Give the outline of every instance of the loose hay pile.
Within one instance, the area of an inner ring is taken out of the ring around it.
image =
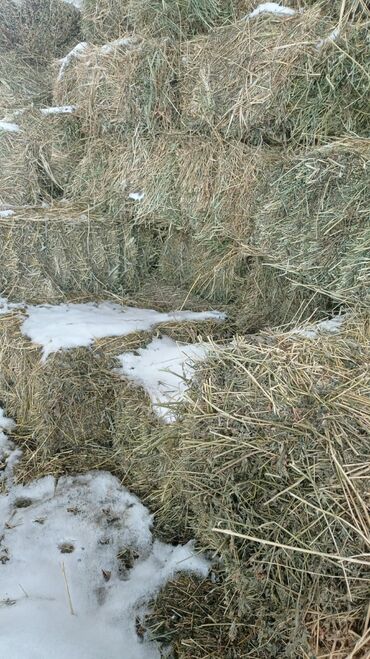
[[[0,217],[0,291],[14,300],[33,302],[55,302],[63,300],[68,293],[74,294],[101,293],[107,291],[118,291],[123,287],[124,271],[129,271],[131,265],[128,261],[124,264],[120,256],[123,250],[125,233],[121,224],[100,215],[95,215],[76,205],[70,205],[62,202],[45,208],[41,207],[15,208],[6,217]]]
[[[168,40],[155,41],[136,36],[127,36],[123,39],[101,46],[87,46],[60,69],[56,83],[54,96],[56,104],[72,104],[78,106],[78,112],[83,121],[83,126],[94,136],[103,136],[112,132],[125,137],[127,131],[149,131],[168,128],[176,115],[176,84],[175,63],[176,53]]]
[[[241,338],[221,349],[200,369],[198,382],[180,424],[162,444],[162,453],[172,450],[171,473],[153,472],[151,480],[156,481],[162,503],[157,514],[167,516],[172,509],[171,500],[177,503],[177,518],[201,543],[222,560],[215,574],[217,599],[203,600],[204,618],[219,620],[219,608],[224,614],[225,644],[221,652],[211,627],[196,622],[197,647],[191,645],[193,605],[188,609],[187,583],[177,593],[180,611],[166,627],[178,657],[235,657],[244,656],[325,657],[329,651],[344,659],[355,647],[368,649],[367,617],[370,576],[369,547],[369,439],[370,421],[367,403],[370,385],[367,365],[369,357],[369,326],[367,317],[350,317],[338,335],[318,335],[314,338],[292,333]],[[154,632],[168,609],[176,584],[162,594],[161,607],[150,624]],[[158,450],[156,446],[148,452],[154,456]],[[137,454],[142,455],[143,447],[137,446]]]
[[[40,110],[32,109],[16,112],[9,117],[18,129],[13,132],[0,130],[0,163],[2,175],[0,181],[0,205],[13,204],[17,205],[36,204],[63,196],[63,191],[83,152],[84,144],[79,121],[70,108],[55,108],[51,107]]]
[[[51,99],[51,73],[49,69],[29,64],[23,55],[13,51],[0,54],[0,111],[1,117],[10,110],[22,108],[32,103],[46,105],[48,105]]]
[[[369,91],[368,51],[369,37],[366,25],[347,23],[335,37],[331,36],[333,27],[325,18],[318,7],[290,16],[280,16],[267,13],[215,30],[208,35],[190,41],[183,46],[180,86],[183,120],[192,129],[213,131],[217,130],[228,136],[236,137],[254,145],[262,141],[278,145],[321,142],[329,137],[349,133],[367,136],[369,131],[369,116],[367,102]]]

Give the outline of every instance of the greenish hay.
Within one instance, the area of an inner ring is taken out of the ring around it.
[[[88,46],[77,58],[73,57],[57,79],[54,94],[55,103],[77,105],[79,114],[87,131],[93,136],[107,136],[112,133],[117,138],[127,139],[127,133],[150,132],[154,130],[167,129],[176,118],[176,50],[168,40],[148,40],[132,34],[119,43],[113,42],[102,47]]]
[[[82,10],[82,29],[85,38],[96,43],[102,43],[122,37],[127,31],[131,30],[143,35],[155,38],[169,37],[179,39],[187,38],[199,32],[205,32],[215,26],[234,20],[239,13],[245,13],[250,2],[246,0],[237,2],[216,0],[100,0],[86,0]]]
[[[320,44],[337,26],[325,18],[317,6],[291,17],[279,17],[267,14],[223,28],[216,29],[208,35],[185,43],[182,50],[182,72],[180,76],[181,111],[184,123],[191,129],[222,132],[226,136],[237,137],[251,144],[267,143],[281,146],[323,142],[329,138],[346,134],[367,136],[369,129],[369,116],[367,100],[369,93],[369,74],[367,53],[369,45],[366,23],[341,21],[339,38]]]
[[[14,208],[14,215],[0,219],[1,250],[0,291],[10,299],[35,303],[63,301],[68,295],[83,294],[99,294],[107,291],[118,292],[128,286],[132,274],[130,260],[123,261],[122,254],[125,241],[125,232],[122,225],[103,216],[91,214],[82,207],[60,202],[48,207],[36,207]]]
[[[80,13],[72,4],[59,0],[21,0],[15,3],[10,0],[2,0],[2,7],[0,11],[0,16],[4,21],[4,28],[0,36],[0,50],[1,54],[11,49],[19,53],[32,64],[47,65],[53,57],[60,57],[66,54],[80,39]]]
[[[219,621],[223,615],[227,639],[221,657],[325,657],[332,652],[342,659],[347,658],[358,643],[366,648],[369,579],[368,493],[369,489],[369,440],[370,420],[366,403],[369,393],[369,379],[366,366],[369,355],[369,325],[367,316],[351,316],[338,335],[318,335],[315,340],[291,333],[264,334],[237,340],[215,351],[215,355],[200,369],[189,404],[171,437],[158,442],[154,450],[137,447],[138,454],[146,449],[151,460],[159,445],[163,454],[172,453],[171,473],[153,472],[150,482],[155,482],[162,505],[157,514],[171,519],[173,499],[177,508],[177,519],[183,521],[182,534],[195,534],[201,545],[220,558],[223,573],[215,587],[220,590],[217,602],[203,600],[203,616],[214,619],[216,639],[222,634]],[[189,583],[183,585],[184,599],[176,592],[182,614],[171,619],[169,636],[181,657],[217,655],[208,652],[209,629],[196,626],[197,650],[188,644],[193,611],[198,609],[197,592],[189,602]],[[149,626],[155,631],[155,624],[166,633],[160,623],[177,587],[172,584],[162,594]]]
[[[63,196],[64,190],[74,169],[82,156],[83,150],[83,139],[78,118],[72,113],[42,114],[40,110],[32,109],[18,111],[9,116],[9,120],[16,123],[21,131],[14,133],[0,131],[0,159],[2,175],[0,182],[0,203],[4,205],[9,204],[21,205],[42,203]]]
[[[26,60],[22,55],[14,51],[9,51],[5,53],[0,53],[0,112],[3,117],[9,110],[22,108],[30,104],[41,105],[48,105],[51,99],[51,73],[49,69],[30,64]]]
[[[340,302],[368,304],[370,273],[369,251],[370,247],[369,218],[370,201],[369,186],[369,141],[353,139],[334,143],[303,155],[290,158],[272,173],[270,195],[261,206],[255,217],[255,230],[252,242],[261,253],[263,262],[309,290],[325,294]]]

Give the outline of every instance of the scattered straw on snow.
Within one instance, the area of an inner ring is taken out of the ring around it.
[[[176,547],[153,540],[151,529],[152,518],[147,509],[110,474],[97,472],[81,476],[56,479],[49,476],[26,486],[13,486],[8,496],[0,496],[0,527],[3,531],[0,542],[1,583],[0,588],[0,630],[2,653],[14,659],[39,659],[45,657],[56,659],[106,659],[159,659],[159,650],[155,644],[139,638],[136,632],[136,625],[148,602],[170,578],[181,571],[207,576],[208,564],[204,559],[195,555],[192,544]]]
[[[27,310],[28,316],[22,326],[22,333],[43,348],[43,361],[51,354],[59,350],[76,347],[89,346],[96,339],[112,336],[124,336],[134,332],[143,331],[148,331],[156,325],[167,322],[198,321],[211,319],[223,320],[225,315],[216,311],[200,312],[181,311],[166,313],[162,313],[149,309],[141,309],[124,306],[108,302],[98,303],[29,306]]]
[[[4,411],[0,406],[0,483],[5,480],[11,486],[13,469],[21,455],[21,451],[15,447],[13,443],[9,439],[5,431],[10,431],[14,429],[16,424],[13,420],[5,416]],[[0,540],[0,564],[1,562],[1,542]],[[0,517],[0,528],[1,526],[1,515]],[[1,598],[0,600],[0,608],[1,606]]]
[[[160,338],[156,338],[147,346],[133,353],[125,353],[118,356],[121,366],[116,371],[144,388],[152,401],[156,414],[166,422],[171,423],[176,420],[176,414],[169,410],[167,406],[182,401],[194,371],[194,363],[205,358],[209,352],[210,346],[203,343],[181,345],[166,335]]]

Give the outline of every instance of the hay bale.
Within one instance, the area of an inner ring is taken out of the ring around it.
[[[56,108],[51,107],[37,110],[16,111],[10,118],[19,131],[2,131],[0,125],[0,159],[2,175],[0,182],[0,205],[13,204],[18,205],[35,204],[61,197],[72,173],[83,152],[83,137],[78,119],[70,108]]]
[[[153,471],[150,482],[155,482],[162,503],[158,514],[170,515],[172,497],[176,501],[178,518],[183,521],[183,533],[195,533],[202,546],[221,558],[221,592],[217,600],[204,601],[204,616],[219,621],[223,612],[227,634],[225,649],[216,656],[245,656],[272,657],[323,656],[334,649],[341,659],[349,656],[366,626],[368,607],[369,560],[368,509],[370,487],[368,466],[370,420],[367,408],[369,389],[369,323],[365,315],[350,317],[338,334],[319,334],[310,339],[304,334],[267,334],[238,340],[218,350],[201,368],[189,403],[171,439],[172,470],[165,475]],[[186,601],[181,619],[172,619],[172,638],[181,658],[188,656],[184,640],[193,610],[192,602]],[[206,656],[209,629],[197,630],[198,648],[193,656]],[[162,609],[156,611],[156,621],[161,620],[168,594],[162,593]],[[213,636],[220,637],[218,622]],[[166,453],[168,439],[161,448]]]
[[[233,21],[238,12],[247,11],[248,1],[233,2],[229,0],[140,0],[85,0],[82,11],[82,29],[85,38],[96,43],[102,43],[119,38],[128,30],[132,30],[142,35],[155,38],[169,37],[176,38],[187,38],[199,32],[206,32],[214,26]]]
[[[251,242],[261,251],[264,262],[308,289],[324,293],[341,302],[368,304],[370,273],[369,248],[369,165],[370,141],[353,139],[333,143],[305,154],[292,157],[281,163],[271,177],[270,197],[263,203],[256,214],[254,235]]]
[[[180,82],[181,108],[184,122],[192,129],[213,131],[217,130],[228,136],[237,137],[251,144],[263,142],[280,145],[288,143],[316,143],[347,132],[365,136],[369,133],[368,113],[366,107],[369,90],[369,78],[367,68],[368,36],[365,25],[348,23],[343,25],[338,38],[330,37],[333,32],[333,25],[323,18],[318,9],[314,7],[305,12],[283,17],[271,14],[262,14],[227,27],[216,29],[208,35],[194,39],[183,46]]]
[[[0,38],[0,51],[6,52],[10,48],[20,53],[31,63],[36,63],[40,65],[45,65],[54,57],[61,57],[67,52],[79,41],[80,31],[80,11],[70,3],[59,0],[20,0],[16,2],[9,0],[2,0],[2,6],[0,17],[5,21]]]
[[[51,99],[52,84],[51,83],[51,73],[49,69],[30,64],[22,55],[14,51],[9,51],[0,55],[0,114],[4,115],[10,110],[24,107],[30,104],[41,105],[48,105]]]
[[[176,53],[168,40],[153,41],[137,36],[127,36],[122,39],[103,46],[87,46],[75,56],[62,63],[56,81],[54,99],[58,105],[71,104],[77,106],[79,115],[90,134],[105,135],[113,132],[115,136],[127,137],[127,132],[149,131],[168,128],[176,115],[176,80],[175,69]]]
[[[122,224],[100,215],[90,213],[80,206],[61,202],[48,207],[14,208],[11,214],[0,217],[1,253],[0,290],[11,299],[30,302],[54,302],[63,300],[68,293],[73,294],[101,293],[105,291],[118,291],[125,287],[132,276],[132,263],[128,260],[124,263],[121,256],[125,239],[125,233]]]

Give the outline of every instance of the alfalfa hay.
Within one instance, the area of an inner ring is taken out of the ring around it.
[[[128,132],[151,132],[155,130],[167,129],[176,116],[176,51],[168,40],[150,40],[134,35],[126,35],[123,39],[100,46],[87,46],[75,56],[62,63],[57,77],[54,95],[55,103],[76,105],[84,127],[95,136],[106,136],[111,133],[124,139]]]
[[[293,657],[326,656],[331,651],[342,659],[347,658],[357,645],[366,650],[369,580],[369,441],[370,421],[367,402],[369,394],[369,325],[366,315],[348,316],[338,334],[320,330],[267,334],[237,339],[227,346],[216,348],[207,365],[202,365],[188,406],[172,440],[178,455],[162,494],[164,511],[173,497],[184,506],[180,517],[191,533],[221,561],[219,604],[204,602],[205,616],[218,618],[215,607],[223,608],[227,635],[223,656]],[[182,633],[193,608],[186,599],[181,616],[172,621],[172,638],[179,632],[175,646],[179,657],[189,657]],[[201,639],[197,628],[197,647],[190,656],[203,657],[208,650],[209,629],[205,627]],[[163,609],[156,613],[158,621],[167,605],[165,592],[162,596]],[[216,567],[216,589],[219,584]]]
[[[94,214],[79,206],[60,202],[48,207],[28,207],[11,209],[0,216],[1,257],[0,278],[0,289],[9,299],[37,303],[62,301],[69,294],[95,294],[107,291],[117,291],[125,287],[125,278],[122,274],[126,268],[121,259],[121,252],[124,235],[122,225],[103,216]]]
[[[314,8],[288,17],[265,13],[213,31],[208,35],[190,41],[183,46],[180,82],[181,106],[184,121],[191,129],[214,131],[221,131],[224,135],[237,137],[251,144],[265,142],[275,145],[316,143],[345,133],[367,136],[369,127],[367,101],[369,92],[368,49],[368,32],[365,24],[347,22],[334,32],[332,23],[323,18],[319,8]]]

